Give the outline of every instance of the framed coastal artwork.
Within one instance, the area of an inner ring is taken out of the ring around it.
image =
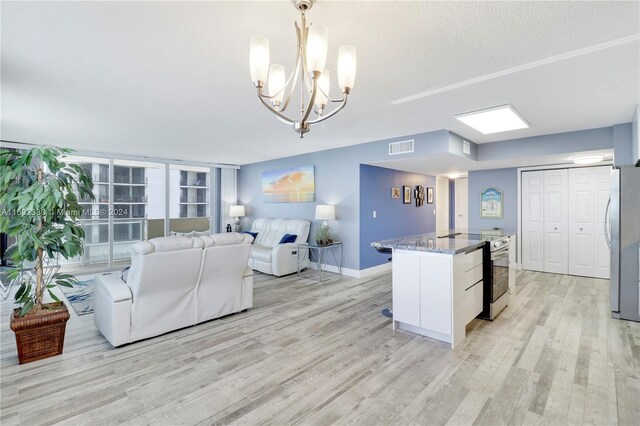
[[[501,190],[495,187],[489,187],[481,192],[481,218],[503,218],[503,194]]]
[[[315,201],[315,189],[314,166],[301,166],[292,168],[269,171],[262,172],[262,190],[263,202],[270,203],[306,203]]]
[[[427,204],[433,204],[434,202],[434,188],[432,187],[428,187],[427,190]]]
[[[400,198],[400,193],[401,195],[400,188],[393,187],[392,189],[391,187],[391,197],[394,198]]]

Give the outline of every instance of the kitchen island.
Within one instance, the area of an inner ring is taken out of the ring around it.
[[[398,328],[446,342],[454,349],[463,342],[466,336],[466,325],[483,311],[483,281],[484,277],[483,262],[483,247],[492,241],[502,238],[505,234],[499,232],[457,233],[451,229],[444,238],[440,238],[434,233],[424,234],[371,243],[377,249],[392,249],[393,291],[393,329]]]

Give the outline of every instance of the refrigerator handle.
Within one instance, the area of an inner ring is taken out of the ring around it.
[[[610,225],[609,218],[611,202],[611,197],[609,197],[606,208],[605,212],[604,223],[604,233],[606,242],[609,248],[610,250],[611,248],[611,244],[610,233],[609,229]]]

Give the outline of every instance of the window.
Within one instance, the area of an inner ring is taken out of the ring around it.
[[[171,230],[176,232],[203,231],[211,228],[210,197],[211,189],[209,168],[178,165],[171,165],[170,170],[170,206]]]

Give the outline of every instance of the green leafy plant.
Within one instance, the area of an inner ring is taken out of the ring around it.
[[[331,231],[329,226],[320,226],[317,230],[315,236],[316,243],[320,245],[324,245],[329,244],[333,242]]]
[[[49,147],[38,147],[19,152],[7,150],[0,152],[0,204],[2,211],[0,217],[0,232],[17,237],[17,241],[8,248],[5,256],[13,261],[17,267],[9,272],[8,278],[12,280],[20,277],[20,270],[32,265],[34,278],[23,281],[14,298],[20,306],[19,317],[30,313],[35,314],[48,308],[42,304],[45,289],[54,301],[60,302],[51,289],[57,285],[71,287],[78,281],[72,275],[58,272],[48,275],[44,273],[45,258],[55,260],[59,254],[67,259],[83,254],[85,230],[77,220],[82,211],[77,198],[93,200],[93,182],[90,174],[78,165],[64,162],[64,156],[72,150]]]

